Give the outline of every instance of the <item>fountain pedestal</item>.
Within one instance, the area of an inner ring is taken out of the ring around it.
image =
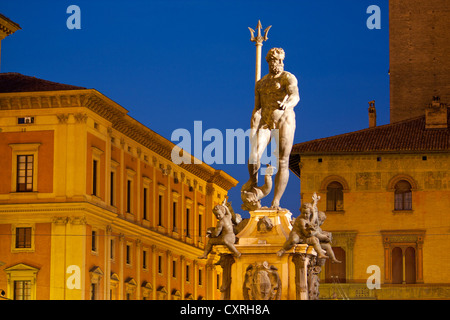
[[[243,229],[237,234],[238,242],[235,246],[242,255],[238,258],[233,256],[226,246],[216,246],[214,251],[221,256],[217,264],[223,268],[222,285],[222,300],[300,300],[317,299],[318,293],[318,275],[321,269],[321,259],[316,259],[317,254],[312,247],[305,244],[296,245],[281,256],[276,255],[287,239],[292,228],[291,221],[291,212],[287,210],[260,209],[250,212],[249,220]]]

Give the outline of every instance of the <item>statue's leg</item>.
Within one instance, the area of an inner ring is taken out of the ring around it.
[[[236,248],[233,244],[227,242],[225,243],[229,250],[233,252],[236,257],[240,257],[241,255],[241,254]]]
[[[197,258],[200,259],[206,259],[208,255],[212,250],[213,246],[218,244],[222,244],[222,240],[219,238],[210,238],[208,242],[205,247],[204,252],[205,253],[201,256]]]
[[[198,257],[198,259],[206,259],[208,255],[211,251],[212,250],[212,246],[211,242],[208,242],[205,247],[203,255]]]
[[[289,178],[289,159],[293,144],[295,132],[295,114],[292,110],[287,115],[280,120],[278,144],[279,153],[278,166],[277,175],[276,173],[275,179],[274,196],[272,204],[272,208],[279,208],[281,198],[286,188]]]
[[[312,245],[317,254],[317,258],[320,259],[326,259],[329,257],[326,255],[326,251],[322,249],[322,247],[318,239],[314,236],[313,236],[309,238],[308,239],[307,244]]]
[[[341,261],[337,260],[335,256],[334,252],[330,244],[328,243],[321,243],[321,247],[327,252],[327,256],[330,257],[332,263],[341,263]]]
[[[294,245],[299,243],[300,242],[300,238],[297,233],[293,232],[291,232],[288,239],[284,244],[282,249],[277,252],[278,257],[279,256],[282,256],[285,252],[291,249]]]
[[[269,142],[271,137],[271,133],[269,129],[264,128],[260,128],[254,132],[252,128],[250,138],[251,149],[248,166],[249,173],[252,186],[257,186],[258,180],[258,172],[260,168],[260,161],[261,157]]]

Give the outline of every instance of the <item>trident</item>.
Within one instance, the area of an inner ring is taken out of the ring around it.
[[[260,20],[258,20],[258,24],[257,27],[258,33],[256,37],[254,35],[255,31],[251,28],[249,26],[248,30],[249,28],[251,35],[251,42],[255,42],[256,50],[256,67],[255,84],[261,77],[261,52],[263,44],[264,41],[268,40],[268,39],[267,35],[269,30],[272,26],[267,27],[264,31],[264,36],[261,35],[262,26]]]

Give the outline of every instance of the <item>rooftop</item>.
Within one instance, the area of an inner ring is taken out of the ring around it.
[[[357,131],[295,144],[292,149],[290,161],[290,168],[295,174],[299,176],[299,171],[298,164],[302,155],[315,155],[358,153],[397,153],[420,152],[437,152],[450,151],[450,127],[443,129],[425,129],[425,115],[423,116],[414,118],[390,124],[365,129]],[[450,123],[450,117],[448,116],[447,122]]]
[[[49,81],[30,76],[23,75],[19,73],[8,72],[10,73],[0,73],[0,93],[25,92],[49,91],[70,90],[81,90],[86,88]]]

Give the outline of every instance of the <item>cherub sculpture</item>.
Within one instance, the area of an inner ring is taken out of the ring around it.
[[[326,252],[328,257],[331,258],[331,262],[334,263],[341,263],[341,261],[337,260],[331,245],[332,239],[332,234],[331,232],[323,231],[320,227],[324,222],[326,218],[326,216],[324,212],[320,211],[318,213],[318,217],[319,225],[317,228],[317,232],[316,236],[319,240],[321,246]]]
[[[317,253],[317,258],[322,259],[331,258],[331,262],[338,263],[341,261],[336,260],[331,244],[332,236],[330,232],[323,231],[320,227],[323,223],[326,217],[324,213],[317,210],[317,203],[321,198],[314,194],[312,203],[306,203],[302,205],[300,217],[296,218],[289,236],[282,249],[278,251],[277,255],[281,256],[288,250],[292,248],[295,244],[304,243],[310,245],[312,245]]]
[[[241,253],[238,251],[234,245],[236,240],[236,237],[234,231],[234,225],[233,220],[235,220],[226,203],[226,198],[223,203],[214,207],[213,212],[218,220],[217,224],[215,228],[209,228],[206,235],[210,238],[205,248],[203,256],[197,257],[200,259],[206,259],[208,255],[212,250],[213,246],[218,245],[225,245],[229,250],[233,252],[236,257],[240,257]]]
[[[317,258],[327,258],[326,253],[321,247],[319,239],[316,237],[317,233],[317,226],[311,223],[313,218],[313,206],[311,203],[307,203],[301,206],[301,212],[300,216],[296,218],[288,239],[283,246],[281,250],[277,252],[277,256],[282,256],[286,251],[292,248],[295,244],[304,243],[308,244],[313,246],[318,255]]]

